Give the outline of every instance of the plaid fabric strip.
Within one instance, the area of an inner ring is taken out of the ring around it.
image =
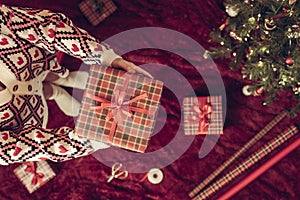
[[[76,130],[79,135],[95,140],[111,144],[115,146],[139,152],[144,152],[148,144],[148,141],[154,128],[157,111],[159,106],[163,83],[162,82],[138,75],[131,74],[130,77],[123,71],[110,68],[104,68],[98,65],[95,65],[90,68],[90,74],[85,93],[82,102],[81,110],[76,123]],[[120,122],[117,122],[117,126],[112,141],[109,140],[110,131],[113,124],[114,118],[108,121],[107,122],[106,117],[111,109],[112,108],[104,108],[100,110],[90,109],[94,106],[98,106],[101,104],[90,97],[95,96],[101,97],[111,102],[117,90],[123,90],[125,79],[128,81],[128,86],[126,89],[126,97],[128,100],[144,93],[148,95],[146,99],[142,99],[132,103],[131,106],[150,111],[149,115],[137,112],[134,112],[132,116],[128,116]]]
[[[29,192],[30,193],[32,193],[50,180],[54,177],[55,177],[55,173],[54,172],[51,168],[49,164],[45,161],[38,161],[40,162],[36,162],[37,166],[36,171],[38,173],[42,173],[43,175],[42,180],[43,180],[42,184],[38,183],[34,185],[32,184],[32,180],[34,175],[33,173],[27,172],[24,170],[28,167],[24,164],[21,165],[15,169],[14,170],[15,175],[17,176],[19,180],[23,183]]]
[[[241,155],[249,149],[258,141],[265,135],[276,125],[286,116],[286,111],[283,111],[272,120],[258,133],[249,141],[238,151],[233,155],[226,161],[220,166],[212,173],[201,183],[189,193],[189,196],[192,198],[214,179],[222,172],[234,161]]]
[[[220,96],[212,96],[208,97],[190,97],[184,98],[183,102],[184,122],[184,129],[185,135],[211,134],[222,134],[223,132],[223,126],[222,105],[222,97]],[[198,114],[193,109],[194,106],[198,106],[201,110],[205,104],[209,104],[212,106],[212,110],[211,114],[208,114],[209,121],[208,130],[206,131],[199,131],[199,123],[191,123],[190,118],[190,117]]]
[[[115,12],[117,8],[114,3],[110,0],[83,0],[79,5],[79,7],[81,11],[87,18],[91,23],[91,24],[95,26],[97,25],[114,12]]]
[[[269,142],[256,152],[249,156],[247,159],[225,175],[220,179],[206,189],[194,198],[193,199],[201,200],[206,199],[221,188],[246,170],[253,166],[253,165],[266,156],[285,142],[298,133],[298,128],[297,130],[296,126],[292,125],[285,131]]]

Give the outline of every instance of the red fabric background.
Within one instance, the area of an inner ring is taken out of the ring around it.
[[[240,89],[246,84],[238,72],[229,71],[226,61],[218,61],[217,66],[221,73],[225,86],[227,98],[227,109],[224,132],[211,152],[203,159],[198,158],[199,149],[205,136],[197,136],[186,152],[174,162],[162,169],[165,176],[163,182],[157,185],[153,185],[146,181],[139,183],[144,174],[130,173],[126,181],[115,180],[108,184],[106,183],[107,177],[110,173],[110,168],[98,161],[92,156],[84,157],[61,163],[50,163],[57,175],[56,177],[34,193],[30,195],[14,175],[12,170],[19,165],[0,166],[0,199],[20,199],[24,200],[35,199],[81,199],[188,199],[188,193],[209,174],[239,149],[283,109],[292,103],[289,94],[282,93],[278,101],[268,107],[262,105],[263,97],[244,97]],[[212,44],[208,42],[210,30],[219,26],[224,18],[223,5],[221,0],[191,0],[183,1],[167,0],[163,1],[155,0],[114,0],[119,10],[97,27],[92,27],[83,16],[78,7],[78,3],[82,0],[45,0],[41,1],[35,0],[20,1],[16,0],[5,1],[1,0],[0,2],[9,5],[49,9],[54,11],[61,12],[73,19],[78,26],[84,28],[101,40],[123,31],[146,26],[163,27],[178,31],[185,34],[195,40],[207,49]],[[299,163],[300,150],[297,149],[231,199],[299,199],[300,193],[300,183]],[[124,57],[138,64],[149,63],[159,63],[170,66],[182,74],[190,83],[198,94],[207,95],[207,88],[201,77],[197,75],[194,68],[179,57],[166,52],[152,49],[135,51],[127,54]],[[182,129],[178,128],[181,114],[179,101],[174,100],[172,91],[165,89],[161,102],[168,113],[166,124],[160,132],[151,139],[148,151],[157,149],[169,143],[176,133],[183,134]],[[49,126],[54,127],[64,125],[74,126],[74,120],[65,116],[58,109],[54,102],[49,102],[50,114]],[[254,147],[234,163],[237,164],[245,158],[252,152],[286,128],[289,124],[298,122],[299,118],[290,119],[286,118]],[[67,56],[62,59],[62,64],[68,66],[72,69],[78,69],[81,62]],[[210,198],[215,199],[236,183],[241,178],[263,163],[261,160],[256,166]]]

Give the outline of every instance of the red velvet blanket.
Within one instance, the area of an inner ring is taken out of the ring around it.
[[[227,100],[223,104],[227,108],[223,133],[210,153],[200,160],[198,156],[199,150],[204,141],[205,135],[193,137],[184,135],[181,123],[182,118],[181,107],[182,97],[190,95],[185,91],[184,82],[188,81],[197,95],[208,95],[208,84],[214,88],[220,88],[213,74],[208,74],[206,82],[192,65],[178,55],[168,51],[153,48],[133,51],[125,54],[125,58],[137,64],[159,63],[177,71],[182,76],[176,76],[170,73],[165,73],[161,67],[148,70],[157,77],[169,81],[169,85],[176,87],[182,95],[178,99],[171,87],[166,87],[162,95],[161,104],[163,108],[160,112],[166,111],[167,115],[158,115],[156,127],[161,130],[151,138],[147,153],[161,150],[159,156],[152,158],[153,162],[148,161],[150,167],[155,167],[155,162],[163,165],[164,180],[160,184],[154,185],[146,181],[140,181],[146,173],[130,173],[126,180],[117,180],[107,183],[107,177],[111,172],[110,168],[98,160],[92,155],[61,163],[49,163],[57,175],[44,186],[30,195],[12,171],[19,165],[1,166],[0,175],[0,199],[26,200],[33,199],[47,199],[51,200],[72,199],[80,200],[105,199],[189,199],[188,194],[199,183],[247,142],[283,109],[292,103],[290,96],[283,92],[278,101],[267,107],[263,106],[263,97],[247,97],[242,94],[241,89],[246,83],[242,78],[239,72],[234,72],[228,69],[226,61],[217,61],[217,66],[222,78],[225,88]],[[79,10],[78,5],[81,0],[45,0],[41,1],[33,0],[22,1],[16,0],[4,1],[0,2],[9,5],[49,9],[58,12],[62,12],[72,19],[78,26],[84,28],[99,39],[104,40],[116,34],[136,28],[147,27],[157,27],[166,28],[186,35],[206,48],[213,44],[209,42],[209,33],[213,28],[217,28],[225,17],[224,8],[221,0],[191,0],[183,1],[167,0],[163,1],[155,0],[114,0],[118,8],[116,12],[96,27],[91,26]],[[232,199],[299,199],[300,193],[300,182],[299,163],[300,150],[297,149],[233,197]],[[193,47],[181,36],[177,41],[167,37],[165,41],[173,51],[182,51],[201,66],[207,65],[207,61],[195,53]],[[226,172],[245,159],[251,153],[281,132],[291,124],[299,122],[299,118],[285,118],[265,137],[233,164]],[[54,102],[49,101],[50,114],[49,128],[64,125],[74,126],[74,120],[66,116],[59,110]],[[273,153],[215,194],[211,199],[215,199],[252,171],[265,162]],[[124,159],[121,154],[109,155],[109,149],[97,152],[100,158],[112,163]],[[136,44],[147,43],[158,47],[163,44],[155,44],[158,40],[159,35],[154,34],[149,38],[148,34],[136,38]],[[81,61],[65,56],[61,62],[65,66],[75,70],[81,65]],[[178,158],[168,164],[175,151],[182,151]],[[143,159],[142,155],[132,154],[129,158],[135,161],[139,158]],[[192,143],[184,149],[186,139]],[[174,148],[161,148],[172,143]],[[133,45],[132,38],[128,45]],[[177,134],[181,137],[175,141]]]

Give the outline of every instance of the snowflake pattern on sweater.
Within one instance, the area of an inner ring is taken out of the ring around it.
[[[35,93],[29,83],[36,80],[35,85],[42,89],[42,82],[48,72],[52,72],[62,77],[67,77],[69,70],[59,65],[55,53],[60,51],[80,59],[87,64],[100,64],[107,67],[115,58],[119,57],[107,45],[102,44],[88,33],[74,25],[72,21],[64,15],[59,13],[55,13],[48,10],[43,10],[27,8],[9,7],[2,4],[0,7],[0,81],[7,87],[0,94],[0,164],[4,165],[19,162],[45,160],[48,159],[54,161],[64,161],[73,158],[90,154],[93,150],[87,139],[78,137],[74,130],[68,127],[62,127],[58,129],[47,129],[46,126],[48,118],[48,108],[41,89],[36,89]],[[26,91],[17,86],[21,85],[29,85]]]

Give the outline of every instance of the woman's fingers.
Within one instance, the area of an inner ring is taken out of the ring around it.
[[[120,67],[124,69],[126,71],[130,72],[131,73],[135,73],[136,72],[135,69],[135,65],[132,63],[125,60],[122,60],[120,63]]]
[[[135,66],[134,69],[135,71],[144,75],[150,78],[153,78],[153,76],[145,70],[138,66]]]
[[[118,58],[113,61],[112,66],[115,67],[121,68],[131,73],[135,73],[137,72],[151,78],[153,78],[151,74],[141,68],[137,66],[133,63],[123,59],[119,58]]]

